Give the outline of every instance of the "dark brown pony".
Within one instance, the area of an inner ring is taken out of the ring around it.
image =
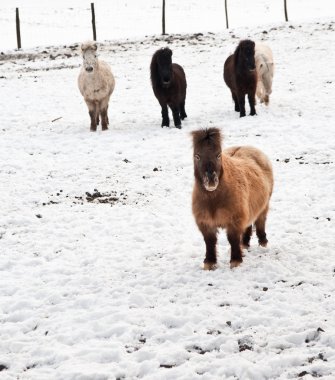
[[[255,43],[250,40],[241,40],[234,53],[227,58],[224,65],[224,80],[228,87],[230,88],[235,105],[235,111],[240,113],[240,117],[244,117],[246,115],[245,108],[245,96],[247,93],[250,107],[250,115],[256,115],[255,104],[255,96],[257,84],[257,76],[255,62]]]
[[[221,150],[221,135],[219,130],[215,128],[204,130],[193,131],[194,161],[194,168],[195,182],[193,190],[192,208],[196,223],[204,238],[206,246],[206,254],[204,262],[204,269],[210,270],[215,269],[217,261],[216,248],[218,228],[225,228],[227,232],[227,237],[231,247],[231,268],[238,266],[242,261],[242,246],[248,247],[252,233],[252,224],[255,223],[258,241],[261,246],[266,246],[267,240],[265,229],[265,224],[273,187],[273,176],[271,164],[266,156],[258,149],[248,146],[238,146]]]
[[[181,120],[187,117],[185,110],[186,87],[187,87],[186,79],[184,71],[182,67],[176,63],[172,63],[172,51],[168,48],[161,48],[154,53],[150,67],[152,87],[155,95],[161,105],[162,111],[162,127],[169,127],[168,105],[171,109],[173,114],[174,123],[176,128],[181,128]]]

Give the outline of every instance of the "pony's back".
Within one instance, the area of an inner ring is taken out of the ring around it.
[[[273,194],[272,193],[273,187],[273,175],[272,164],[268,158],[263,152],[256,148],[251,146],[235,146],[222,150],[225,154],[240,161],[239,166],[248,174],[252,174],[249,169],[260,169],[262,173],[264,181],[267,183],[269,191],[269,195]]]
[[[256,67],[258,74],[258,75],[263,76],[268,73],[271,77],[272,79],[274,72],[274,64],[273,55],[272,51],[269,46],[263,43],[257,42],[255,46],[255,59]]]

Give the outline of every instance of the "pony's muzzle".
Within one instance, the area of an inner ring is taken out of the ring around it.
[[[164,86],[166,86],[170,85],[171,80],[170,77],[166,77],[168,76],[164,77],[163,77],[162,81]]]
[[[217,175],[216,172],[212,172],[212,173],[207,172],[205,176],[204,175],[203,183],[206,190],[211,192],[216,190],[217,187],[219,183],[219,180]]]
[[[88,66],[84,69],[88,72],[92,72],[93,71],[93,67],[92,66]]]

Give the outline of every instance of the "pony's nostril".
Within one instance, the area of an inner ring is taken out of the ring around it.
[[[86,71],[88,72],[92,72],[93,71],[93,67],[89,66],[90,67],[86,67]]]
[[[163,79],[164,83],[169,83],[170,82],[170,78],[168,77],[164,77]]]

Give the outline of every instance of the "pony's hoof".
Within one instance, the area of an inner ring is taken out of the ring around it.
[[[241,261],[234,260],[230,262],[230,269],[232,269],[239,266],[242,262],[243,261]]]
[[[260,246],[266,248],[264,247],[268,247],[267,246],[268,241],[266,240],[262,241],[259,241],[259,244]]]
[[[183,127],[181,125],[177,125],[175,126],[177,129],[181,129]]]
[[[108,130],[108,129],[107,125],[106,127],[102,127],[102,131],[104,131]]]
[[[205,262],[204,265],[203,269],[206,270],[213,270],[217,269],[217,265],[218,264],[214,263]]]
[[[91,126],[90,131],[92,132],[96,132],[97,129],[96,128],[92,128]]]

